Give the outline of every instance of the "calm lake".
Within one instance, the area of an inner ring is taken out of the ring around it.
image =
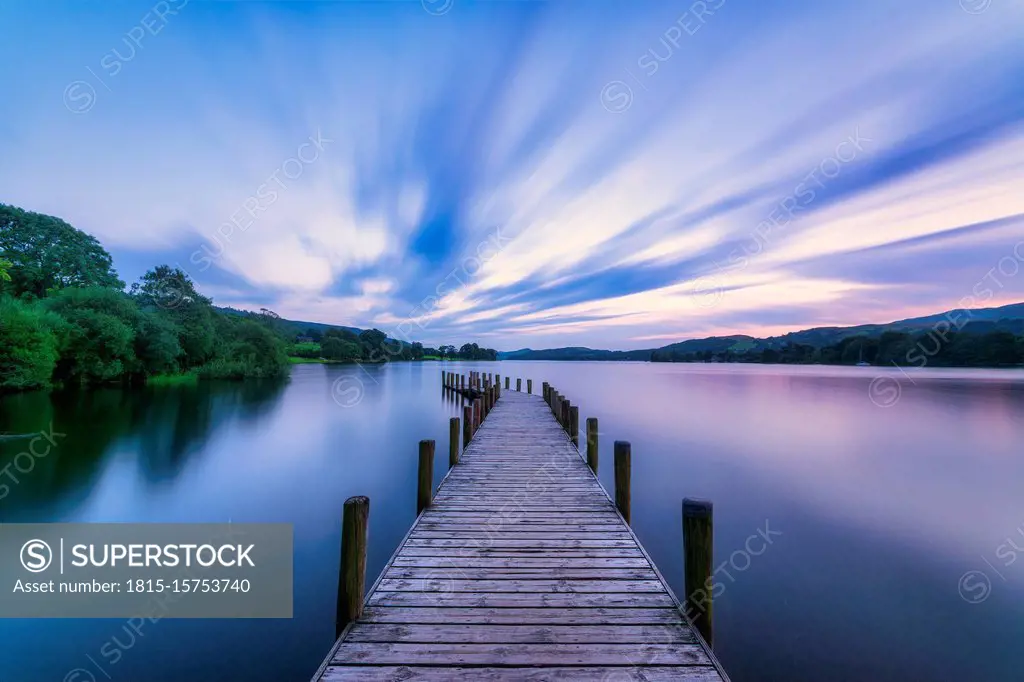
[[[203,384],[197,387],[23,394],[0,399],[0,434],[54,429],[56,446],[17,481],[0,501],[0,522],[281,522],[295,524],[293,620],[159,620],[134,633],[120,620],[0,620],[0,681],[30,682],[244,680],[248,682],[308,680],[332,644],[342,502],[357,493],[371,498],[368,577],[375,578],[414,520],[417,441],[438,440],[436,482],[445,474],[449,416],[461,415],[461,407],[442,396],[440,371],[476,369],[540,382],[549,381],[580,406],[580,420],[600,418],[602,483],[612,489],[612,442],[617,439],[632,441],[633,526],[675,592],[682,593],[681,498],[706,497],[715,503],[716,579],[725,589],[715,602],[715,649],[733,681],[1008,681],[1021,679],[1019,653],[1024,636],[1024,422],[1024,374],[1011,371],[923,370],[905,374],[869,368],[520,362],[428,363],[374,367],[297,365],[288,384]],[[756,557],[743,550],[749,536],[769,531],[772,543]],[[8,465],[28,441],[0,441],[0,467]]]

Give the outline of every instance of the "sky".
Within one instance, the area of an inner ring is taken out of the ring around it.
[[[431,345],[472,342],[502,350],[582,345],[604,348],[650,348],[689,338],[735,333],[763,336],[816,326],[883,322],[953,309],[1024,301],[1024,0],[778,0],[623,1],[403,0],[363,2],[165,0],[160,2],[14,0],[1,4],[0,202],[61,217],[102,241],[128,283],[161,262],[181,267],[217,305],[273,310],[284,317],[377,329]]]

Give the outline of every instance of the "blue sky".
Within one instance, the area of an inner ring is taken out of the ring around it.
[[[997,305],[1024,297],[1024,2],[1017,0],[801,1],[725,0],[536,2],[445,0],[374,2],[217,2],[198,0],[96,3],[17,0],[0,5],[0,72],[6,96],[0,102],[0,202],[60,216],[103,241],[128,282],[159,262],[182,266],[218,304],[273,309],[286,317],[376,328],[431,344],[473,341],[500,349],[578,345],[633,349],[722,333],[772,334],[811,326],[885,321],[962,306]]]

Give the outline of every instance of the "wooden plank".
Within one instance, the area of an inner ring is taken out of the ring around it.
[[[639,593],[633,594],[611,593],[544,593],[540,594],[496,593],[399,592],[389,592],[375,591],[368,599],[367,604],[373,606],[383,605],[404,606],[467,606],[490,607],[524,607],[537,606],[562,607],[674,607],[674,603],[667,593]]]
[[[662,593],[664,589],[659,580],[636,580],[598,581],[587,579],[578,580],[510,579],[501,580],[489,579],[472,579],[463,571],[454,569],[447,573],[437,572],[429,580],[399,579],[384,579],[377,585],[376,592],[429,592],[442,591],[452,593],[536,593],[540,594],[579,593]]]
[[[363,642],[345,640],[336,652],[334,662],[349,665],[364,662],[380,665],[395,664],[437,665],[440,661],[447,665],[632,665],[640,661],[656,660],[660,665],[710,665],[710,660],[700,646],[693,644],[608,643],[562,644],[505,644],[499,647],[489,643],[438,643],[427,647],[419,644]]]
[[[681,643],[692,644],[696,642],[695,634],[687,627],[678,622],[664,625],[547,625],[415,624],[387,624],[381,623],[365,624],[354,630],[346,640],[354,642],[395,642],[428,644],[457,642],[466,643],[517,644],[542,643],[620,643]]]
[[[361,623],[436,624],[475,624],[602,625],[622,624],[641,625],[658,625],[679,624],[681,620],[677,609],[668,607],[598,608],[533,607],[529,608],[469,607],[409,607],[377,606],[365,608]]]
[[[713,666],[664,666],[576,667],[540,668],[528,667],[423,667],[401,666],[384,667],[368,666],[331,666],[325,671],[322,679],[326,682],[392,682],[399,679],[405,682],[448,682],[454,679],[470,680],[474,682],[549,682],[593,682],[597,681],[620,682],[721,682],[722,678]]]

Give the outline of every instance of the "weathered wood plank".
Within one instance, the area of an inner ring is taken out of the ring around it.
[[[661,625],[502,625],[462,624],[451,625],[423,624],[392,624],[377,623],[361,625],[345,641],[360,642],[393,642],[435,644],[455,642],[466,643],[517,644],[542,643],[575,643],[584,644],[617,643],[621,644],[657,642],[662,644],[677,643],[693,644],[697,641],[692,631],[681,623]]]
[[[580,608],[551,607],[513,608],[485,607],[412,607],[379,606],[366,608],[360,623],[433,624],[529,624],[600,625],[624,624],[641,625],[658,625],[679,624],[681,620],[678,610],[673,607],[636,607],[616,608],[612,607]]]
[[[454,679],[471,680],[475,682],[549,682],[591,682],[598,681],[621,682],[721,682],[722,678],[713,666],[634,666],[606,667],[550,667],[546,668],[526,667],[425,667],[403,666],[387,667],[365,666],[330,666],[322,678],[326,682],[392,682],[399,679],[405,682],[447,682]]]
[[[433,592],[390,592],[374,591],[367,601],[367,605],[423,606],[529,607],[534,606],[567,607],[672,607],[676,605],[667,593],[640,593],[632,594],[610,593],[543,593],[539,594],[515,593],[461,593]]]
[[[448,572],[437,571],[433,577],[427,580],[403,579],[384,579],[377,585],[376,592],[435,592],[458,593],[526,593],[547,594],[570,593],[660,593],[665,590],[659,580],[634,580],[598,581],[587,579],[577,580],[509,579],[503,580],[471,578],[465,571],[453,569]]]
[[[581,644],[505,644],[499,647],[489,643],[438,643],[427,647],[420,644],[359,642],[345,640],[335,654],[334,662],[350,665],[362,662],[375,664],[466,665],[650,665],[649,660],[662,665],[708,665],[711,661],[699,645],[680,643],[658,644],[642,643],[621,644],[615,643]]]

